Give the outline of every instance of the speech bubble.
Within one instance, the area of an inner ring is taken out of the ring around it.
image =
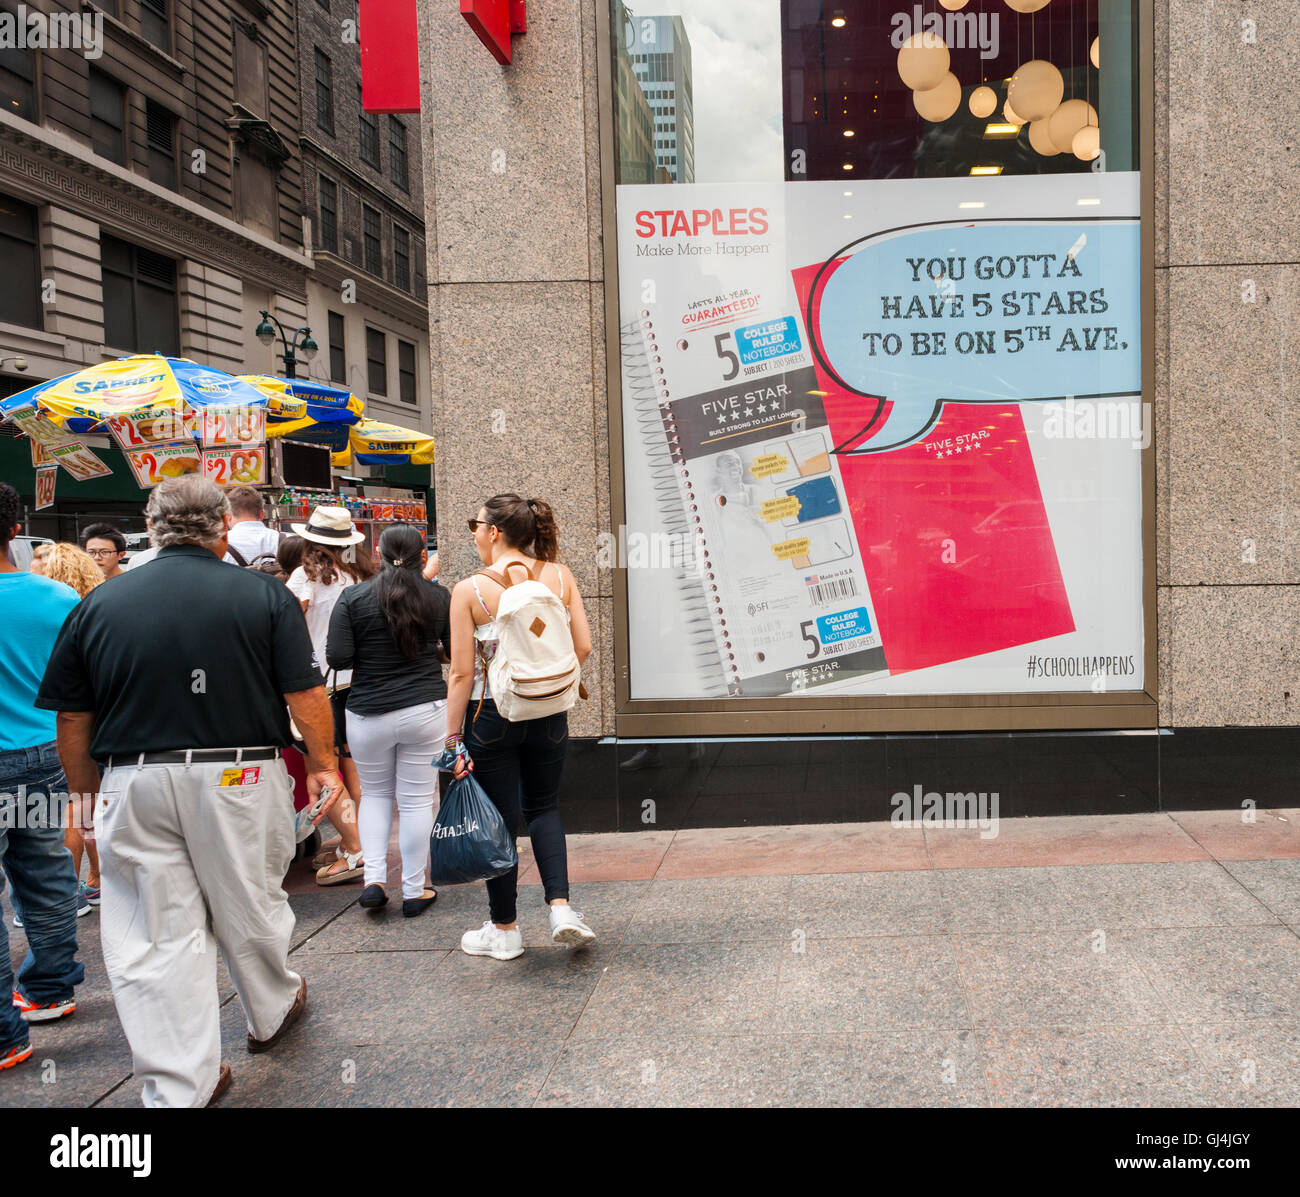
[[[1061,220],[949,222],[891,230],[853,242],[826,261],[812,284],[805,314],[813,351],[824,369],[847,391],[889,402],[887,417],[883,401],[854,436],[835,449],[843,455],[883,452],[918,440],[939,420],[946,402],[1001,404],[1118,397],[1140,393],[1140,240],[1136,220]],[[872,432],[870,444],[855,444]]]

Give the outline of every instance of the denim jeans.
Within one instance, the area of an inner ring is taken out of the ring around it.
[[[0,751],[0,861],[21,914],[30,949],[19,970],[16,986],[29,1001],[45,1004],[73,997],[73,987],[84,980],[84,967],[77,959],[76,917],[78,881],[64,839],[61,804],[46,800],[48,795],[65,795],[68,786],[53,742],[35,747]],[[8,930],[0,903],[0,1051],[28,1040],[28,1029],[9,999],[15,986],[10,959]]]
[[[474,764],[474,775],[500,813],[511,832],[517,833],[521,810],[526,822],[546,901],[569,897],[566,844],[558,803],[559,786],[568,744],[567,713],[513,723],[502,719],[490,697],[486,699],[477,720],[472,717],[478,700],[471,698],[464,725],[465,746]],[[515,922],[518,867],[486,882],[492,921],[498,925]]]

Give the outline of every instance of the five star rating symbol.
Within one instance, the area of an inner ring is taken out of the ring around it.
[[[936,458],[940,458],[974,450],[979,448],[979,445],[974,443],[967,443],[945,450],[938,450],[935,455]]]

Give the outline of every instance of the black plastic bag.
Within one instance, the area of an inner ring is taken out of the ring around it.
[[[497,809],[472,773],[451,783],[443,797],[430,839],[430,884],[434,886],[470,883],[501,876],[517,866],[518,860],[514,837]]]

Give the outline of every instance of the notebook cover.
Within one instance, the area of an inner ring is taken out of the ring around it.
[[[891,674],[918,670],[1073,632],[1074,622],[1019,405],[947,404],[937,424],[915,443],[882,453],[854,455],[848,450],[869,445],[889,415],[888,397],[868,397],[847,390],[830,375],[815,351],[814,362],[841,471]],[[791,272],[812,345],[819,346],[816,301],[809,312],[809,295],[821,263]],[[818,293],[837,266],[838,261],[821,276]]]

